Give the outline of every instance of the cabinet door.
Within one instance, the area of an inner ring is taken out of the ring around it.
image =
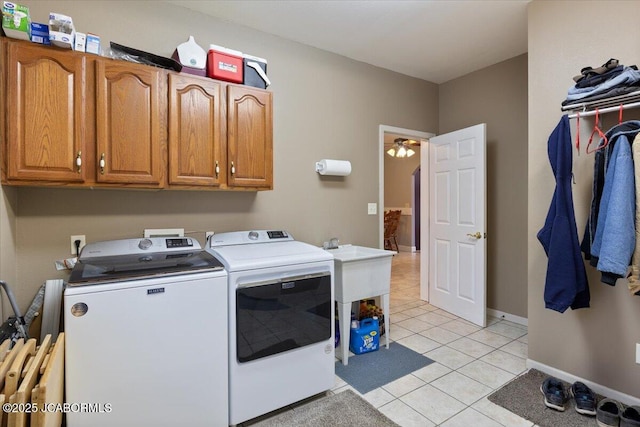
[[[245,86],[238,86],[228,85],[227,104],[228,181],[229,187],[247,187],[267,189],[273,189],[272,96],[271,92]]]
[[[169,74],[169,184],[204,186],[220,186],[221,170],[224,171],[225,160],[222,156],[221,105],[221,84],[213,80],[174,74]]]
[[[8,42],[6,115],[7,141],[6,176],[7,180],[22,180],[78,183],[85,180],[84,170],[81,166],[84,140],[85,106],[86,92],[85,57],[19,42]]]
[[[120,61],[100,59],[96,61],[96,134],[97,140],[96,155],[98,164],[96,176],[98,182],[136,185],[144,187],[163,187],[166,158],[162,152],[166,152],[166,98],[166,87],[161,80],[164,75],[160,69]]]

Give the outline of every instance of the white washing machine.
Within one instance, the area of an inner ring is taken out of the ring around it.
[[[229,276],[229,424],[235,425],[327,390],[333,387],[335,370],[334,343],[334,256],[319,248],[296,240],[285,231],[247,231],[217,234],[210,238],[207,249],[223,262]]]
[[[66,413],[67,427],[125,427],[226,426],[228,421],[227,275],[221,263],[191,238],[152,238],[111,241],[88,244],[83,249],[64,293],[64,302],[66,402],[94,404],[78,412]]]

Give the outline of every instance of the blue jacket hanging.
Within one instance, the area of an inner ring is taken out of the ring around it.
[[[572,175],[572,146],[568,115],[564,115],[549,137],[548,144],[548,154],[550,162],[556,181],[556,186],[548,213],[543,228],[536,234],[548,257],[548,262],[544,294],[545,307],[563,313],[569,306],[573,309],[589,307],[590,296],[585,266],[581,255],[574,212],[571,183]]]
[[[612,154],[618,140],[621,136],[626,136],[627,142],[634,139],[636,135],[640,132],[640,121],[634,120],[624,122],[617,125],[608,130],[605,135],[608,142],[605,148],[600,149],[595,152],[593,187],[591,205],[589,215],[587,219],[584,236],[581,246],[582,251],[585,259],[589,260],[592,267],[597,267],[599,261],[597,256],[592,256],[592,251],[591,247],[596,234],[596,227],[598,223],[601,199],[603,194],[605,178],[605,173],[611,160]],[[600,139],[598,146],[603,146],[604,140]],[[615,283],[615,280],[611,284]]]
[[[634,166],[631,151],[631,146],[626,134],[621,134],[614,146],[606,173],[595,234],[591,250],[592,256],[598,258],[597,269],[602,272],[602,282],[611,285],[615,285],[616,279],[625,276],[635,247],[635,219],[636,213]]]

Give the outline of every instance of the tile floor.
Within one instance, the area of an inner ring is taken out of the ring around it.
[[[361,396],[402,427],[420,426],[471,427],[535,427],[532,423],[490,402],[486,397],[507,382],[526,371],[527,343],[527,330],[525,326],[495,318],[488,319],[488,327],[481,328],[433,306],[419,299],[419,254],[401,253],[393,257],[390,304],[390,339],[427,356],[436,362]],[[339,393],[347,389],[358,392],[337,376],[335,387],[326,394]],[[259,419],[269,418],[270,414]]]

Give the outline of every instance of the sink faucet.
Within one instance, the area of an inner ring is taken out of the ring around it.
[[[333,237],[327,242],[325,242],[325,249],[337,249],[339,246],[339,240],[337,237]]]

